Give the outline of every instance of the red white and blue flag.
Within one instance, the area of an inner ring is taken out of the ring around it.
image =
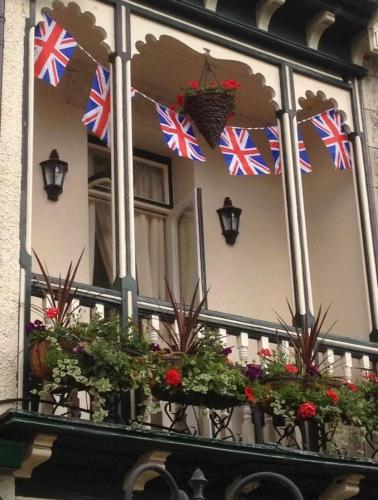
[[[270,170],[253,141],[247,129],[227,126],[223,131],[220,138],[219,145],[224,157],[229,170],[230,175],[262,175],[271,174]]]
[[[311,118],[311,120],[315,127],[317,132],[330,153],[336,168],[336,170],[343,170],[350,169],[352,166],[349,140],[341,121],[341,116],[335,109],[331,109]]]
[[[110,92],[110,73],[107,69],[100,65],[97,65],[96,72],[93,80],[88,102],[82,121],[88,129],[105,143],[107,147],[110,147],[111,138],[110,135],[110,109],[111,105]]]
[[[170,149],[180,156],[189,159],[199,161],[206,161],[205,157],[194,134],[191,120],[188,116],[180,115],[174,110],[156,103],[160,127],[163,133],[165,143],[167,144]]]
[[[304,143],[302,134],[299,128],[297,128],[298,150],[299,154],[300,166],[301,173],[310,173],[312,172],[312,168]]]
[[[273,127],[268,127],[264,129],[266,135],[268,139],[270,148],[274,163],[275,175],[279,175],[282,171],[282,165],[279,140],[278,127],[272,126]]]
[[[66,67],[74,51],[78,44],[74,38],[65,30],[55,22],[52,18],[45,14],[44,20],[37,25],[35,29],[34,54],[34,71],[36,77],[45,81],[56,87],[64,73]]]

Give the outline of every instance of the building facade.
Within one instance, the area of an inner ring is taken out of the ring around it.
[[[375,498],[378,492],[377,467],[368,452],[362,459],[343,459],[256,443],[251,412],[244,407],[233,416],[233,430],[243,444],[214,439],[214,431],[202,429],[203,438],[129,429],[117,424],[100,425],[52,415],[46,406],[31,404],[26,323],[33,317],[32,306],[43,302],[43,285],[32,249],[46,262],[51,277],[58,277],[85,249],[76,279],[84,315],[96,306],[100,312],[115,306],[123,317],[160,322],[162,309],[167,308],[166,278],[177,296],[189,297],[198,280],[202,294],[211,289],[201,318],[223,332],[237,362],[255,358],[258,350],[281,342],[276,310],[286,318],[286,297],[293,306],[297,325],[312,321],[320,304],[332,304],[329,315],[337,321],[324,346],[323,356],[335,360],[335,374],[352,381],[364,371],[374,371],[378,352],[377,216],[378,164],[377,66],[378,40],[378,3],[374,0],[252,0],[123,1],[113,0],[4,0],[0,2],[1,72],[0,161],[0,359],[2,370],[0,381],[1,497],[5,500],[32,498],[71,499],[122,498],[122,478],[143,456],[167,466],[182,486],[198,465],[209,479],[208,498],[221,498],[236,476],[264,470],[280,472],[297,482],[305,498]],[[200,79],[206,59],[219,80],[236,79],[241,85],[231,126],[253,128],[252,136],[272,175],[230,176],[219,148],[210,149],[197,133],[206,163],[177,156],[165,145],[156,115],[156,102],[168,106],[187,81]],[[76,39],[79,45],[56,87],[34,76],[34,29],[46,13]],[[107,148],[81,123],[97,63],[109,69],[111,77],[111,145]],[[334,108],[350,137],[352,168],[338,172],[311,119]],[[58,202],[49,200],[45,192],[40,165],[55,150],[69,166]],[[216,213],[227,196],[242,212],[236,245],[225,244]],[[278,127],[282,172],[278,174],[265,132],[266,127]],[[299,149],[302,136],[312,171],[302,175]],[[140,498],[163,495],[162,484],[154,482]],[[259,498],[280,498],[275,488]],[[278,441],[274,432],[267,441]]]

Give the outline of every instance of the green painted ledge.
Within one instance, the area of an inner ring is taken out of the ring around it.
[[[0,469],[7,470],[15,470],[21,467],[24,455],[25,446],[23,442],[0,439]]]
[[[28,411],[11,409],[0,416],[0,461],[7,461],[17,467],[24,447],[33,437],[37,433],[49,433],[56,434],[61,443],[76,441],[89,450],[110,450],[120,453],[142,453],[156,448],[168,450],[172,453],[184,453],[187,457],[191,455],[207,457],[214,463],[231,464],[243,461],[264,462],[297,466],[319,470],[324,468],[335,473],[361,473],[367,476],[374,475],[378,477],[378,462],[369,459],[351,458],[337,458],[318,453],[296,450],[273,444],[259,445],[249,445],[158,431],[153,431],[116,424],[103,423],[97,424],[88,421],[45,415]]]

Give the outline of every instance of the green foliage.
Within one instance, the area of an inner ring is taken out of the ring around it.
[[[65,327],[58,325],[51,331],[46,330],[48,346],[45,363],[52,370],[52,381],[43,389],[50,391],[64,391],[68,392],[74,388],[87,391],[91,395],[94,420],[100,421],[107,415],[104,406],[106,394],[111,392],[120,393],[136,388],[142,389],[145,395],[150,394],[149,383],[153,376],[152,367],[150,360],[151,355],[147,343],[143,337],[131,322],[127,328],[122,328],[117,317],[113,316],[107,319],[93,318],[90,323],[78,323]]]

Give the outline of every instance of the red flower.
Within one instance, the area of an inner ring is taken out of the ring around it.
[[[240,83],[235,80],[230,79],[228,80],[223,80],[221,83],[223,88],[227,90],[230,89],[235,89],[235,90],[240,88]]]
[[[59,309],[54,307],[50,307],[45,310],[45,314],[47,318],[52,319],[56,318],[57,317],[59,313]]]
[[[188,83],[189,87],[194,90],[198,90],[200,87],[200,82],[197,80],[189,80]]]
[[[181,93],[176,96],[176,103],[180,106],[184,106],[185,102],[185,95],[182,93]]]
[[[272,356],[271,351],[269,349],[265,348],[262,349],[257,352],[257,355],[264,357],[268,357]]]
[[[306,419],[314,417],[317,413],[317,408],[315,404],[311,402],[305,402],[300,405],[298,409],[298,417],[304,419]]]
[[[352,391],[350,392],[356,392],[357,390],[357,385],[353,383],[347,383],[348,388]]]
[[[182,378],[181,372],[173,368],[166,371],[165,376],[165,380],[168,385],[173,385],[173,386],[181,384]]]
[[[363,377],[367,380],[369,380],[376,383],[378,382],[378,375],[375,373],[368,373]]]
[[[338,394],[332,389],[328,389],[326,392],[326,395],[334,402],[332,403],[337,403],[340,398]]]
[[[245,389],[244,390],[247,401],[251,402],[255,402],[255,397],[253,391],[253,389],[249,387],[245,387]]]
[[[295,365],[291,364],[285,364],[284,367],[287,372],[293,374],[297,374],[299,370]]]

